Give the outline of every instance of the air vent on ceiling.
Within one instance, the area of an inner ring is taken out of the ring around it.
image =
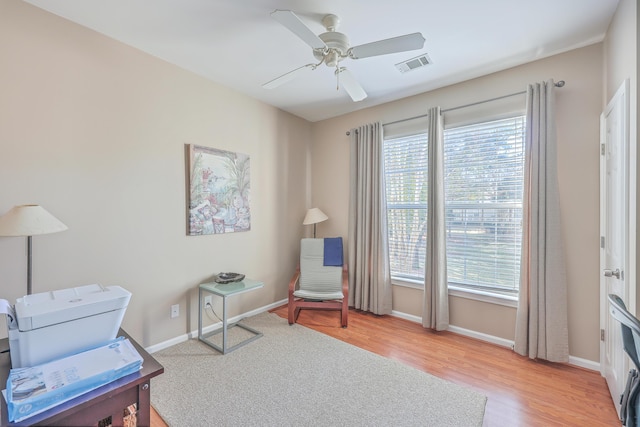
[[[402,62],[395,65],[400,72],[404,73],[423,67],[432,63],[432,62],[426,53],[419,56]]]

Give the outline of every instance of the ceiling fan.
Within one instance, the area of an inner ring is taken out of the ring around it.
[[[419,32],[373,42],[351,47],[345,34],[336,31],[340,21],[338,16],[331,14],[327,15],[321,20],[327,32],[317,35],[307,26],[291,10],[275,10],[270,16],[287,28],[313,49],[313,55],[320,62],[307,64],[291,71],[264,84],[263,87],[269,89],[275,88],[293,79],[302,72],[315,69],[324,63],[327,67],[335,67],[335,74],[337,78],[337,89],[342,85],[352,99],[357,102],[366,98],[367,94],[351,72],[345,67],[341,66],[341,61],[346,58],[357,59],[406,51],[421,49],[424,45],[425,39]]]

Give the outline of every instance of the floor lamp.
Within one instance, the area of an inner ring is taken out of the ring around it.
[[[32,294],[32,235],[48,234],[67,230],[68,227],[39,205],[23,205],[13,207],[13,208],[0,218],[0,236],[20,236],[27,237],[27,295]]]
[[[324,221],[328,219],[327,215],[322,212],[319,208],[312,208],[308,210],[308,211],[303,221],[303,225],[309,225],[314,224],[314,239],[316,236],[316,224]]]

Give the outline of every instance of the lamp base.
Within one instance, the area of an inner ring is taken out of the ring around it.
[[[32,295],[32,236],[27,236],[27,295]]]

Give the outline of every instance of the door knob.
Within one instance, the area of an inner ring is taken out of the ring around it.
[[[615,276],[618,280],[619,279],[621,274],[619,269],[612,270],[610,269],[604,269],[603,272],[604,276],[607,277],[611,277]]]

